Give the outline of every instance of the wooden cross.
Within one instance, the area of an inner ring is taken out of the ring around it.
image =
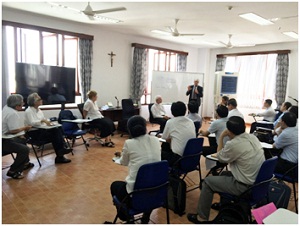
[[[108,53],[108,54],[111,58],[111,67],[113,67],[113,57],[117,55],[113,53],[113,51],[110,52],[112,53]]]

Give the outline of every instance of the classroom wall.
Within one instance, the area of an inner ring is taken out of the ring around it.
[[[211,117],[214,110],[213,102],[214,88],[214,78],[216,54],[244,52],[287,49],[291,49],[290,60],[290,68],[287,92],[288,95],[298,98],[298,47],[297,42],[292,43],[265,45],[257,46],[249,48],[238,48],[228,49],[224,48],[216,49],[199,49],[184,45],[147,38],[118,33],[104,29],[99,26],[85,24],[62,20],[50,17],[46,17],[35,14],[27,13],[16,10],[4,8],[2,11],[2,19],[10,21],[41,26],[74,32],[86,34],[94,36],[93,49],[94,49],[92,78],[92,89],[94,89],[99,93],[98,104],[100,106],[104,105],[108,102],[112,102],[115,106],[117,103],[114,97],[116,96],[120,99],[129,97],[130,93],[130,82],[132,55],[132,50],[131,43],[138,43],[166,48],[171,49],[188,52],[187,71],[192,72],[205,73],[204,84],[204,91],[202,115]],[[112,50],[115,54],[113,68],[110,64],[110,57],[108,55]],[[141,114],[143,117],[148,118],[148,111],[142,107]]]

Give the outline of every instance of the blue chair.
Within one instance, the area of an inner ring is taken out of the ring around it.
[[[199,131],[201,124],[201,122],[199,121],[195,121],[194,123],[196,135],[197,138],[199,135]]]
[[[63,134],[69,146],[70,147],[74,148],[73,147],[75,143],[76,139],[81,138],[83,142],[82,144],[85,145],[86,150],[88,150],[88,145],[86,141],[83,136],[84,135],[86,134],[86,131],[80,129],[77,123],[62,121],[65,120],[72,120],[76,119],[72,112],[69,110],[63,110],[59,113],[59,117],[58,121],[62,126]],[[72,145],[70,145],[69,140],[73,141],[72,142]]]
[[[197,186],[191,189],[187,190],[187,192],[200,188],[201,190],[202,184],[202,180],[200,162],[200,157],[201,157],[204,138],[200,137],[202,138],[191,138],[187,143],[184,150],[182,157],[177,160],[173,165],[171,169],[170,173],[177,175],[179,177],[183,176],[182,177],[183,180],[186,179],[186,182],[191,182],[191,184],[195,184],[191,179],[187,177],[187,173],[194,171],[198,171],[199,175],[199,186]]]
[[[264,200],[267,198],[267,202],[269,202],[268,197],[269,183],[273,180],[274,176],[274,170],[278,160],[277,156],[274,157],[266,160],[265,160],[261,166],[255,181],[253,185],[248,188],[248,189],[238,196],[230,195],[232,194],[223,193],[219,193],[221,197],[221,199],[224,198],[225,200],[229,200],[235,202],[240,202],[240,201],[248,203],[249,207],[254,207],[259,204]],[[250,208],[249,209],[249,223],[250,221],[251,215]]]
[[[288,182],[293,184],[293,192],[294,196],[295,206],[296,213],[298,213],[297,197],[296,190],[296,183],[298,183],[298,164],[297,164],[289,170],[284,174],[274,173],[276,178],[280,180]]]
[[[119,200],[115,195],[113,198],[113,202],[116,206],[118,210],[117,214],[113,222],[116,223],[118,216],[121,211],[127,215],[127,223],[132,222],[135,215],[143,213],[152,211],[154,209],[161,207],[166,207],[167,222],[169,225],[169,216],[168,201],[167,194],[169,181],[168,168],[168,162],[166,160],[158,162],[142,165],[139,169],[136,179],[133,192],[132,192],[123,200]],[[129,198],[130,200],[130,206],[127,206],[126,203]]]

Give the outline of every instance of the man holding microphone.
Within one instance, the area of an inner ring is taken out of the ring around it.
[[[201,104],[201,97],[203,97],[203,87],[202,87],[198,85],[199,83],[199,79],[195,79],[194,81],[194,85],[191,85],[186,88],[188,89],[186,93],[187,97],[189,94],[189,102],[193,101],[197,101],[199,108]]]

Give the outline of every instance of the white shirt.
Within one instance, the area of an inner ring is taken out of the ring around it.
[[[6,134],[10,131],[18,129],[24,126],[24,125],[23,121],[18,113],[18,111],[12,108],[5,105],[2,111],[2,134]],[[23,132],[25,133],[24,130]],[[21,136],[21,133],[20,134]]]
[[[93,102],[92,100],[88,99],[85,103],[83,109],[83,110],[87,111],[87,114],[86,119],[93,119],[102,118],[104,117],[99,110],[99,108],[97,104],[97,102]]]
[[[153,118],[164,118],[162,117],[166,115],[166,113],[163,105],[161,104],[154,103],[151,108],[151,113],[152,111]]]
[[[229,111],[228,114],[227,118],[229,118],[233,116],[237,116],[243,118],[244,120],[244,117],[242,113],[237,109],[233,109]]]
[[[168,120],[165,127],[162,135],[162,139],[168,140],[167,139],[171,138],[171,148],[173,152],[181,156],[182,156],[185,147],[188,140],[196,137],[195,127],[193,121],[188,118],[185,116],[179,116]]]
[[[268,121],[270,122],[274,122],[275,117],[276,113],[274,109],[271,107],[268,108],[263,112],[257,114],[257,116],[259,116],[263,117],[263,119]]]
[[[149,163],[161,161],[161,148],[160,143],[157,137],[146,134],[142,136],[131,139],[126,140],[123,147],[122,154],[120,161],[121,165],[128,166],[129,170],[128,175],[125,180],[127,181],[126,188],[127,192],[129,193],[133,191],[134,186],[138,170],[143,165]]]
[[[42,125],[41,120],[44,120],[45,118],[44,114],[43,113],[40,109],[37,109],[33,107],[28,107],[25,111],[25,117],[24,121],[25,125],[35,126]]]

